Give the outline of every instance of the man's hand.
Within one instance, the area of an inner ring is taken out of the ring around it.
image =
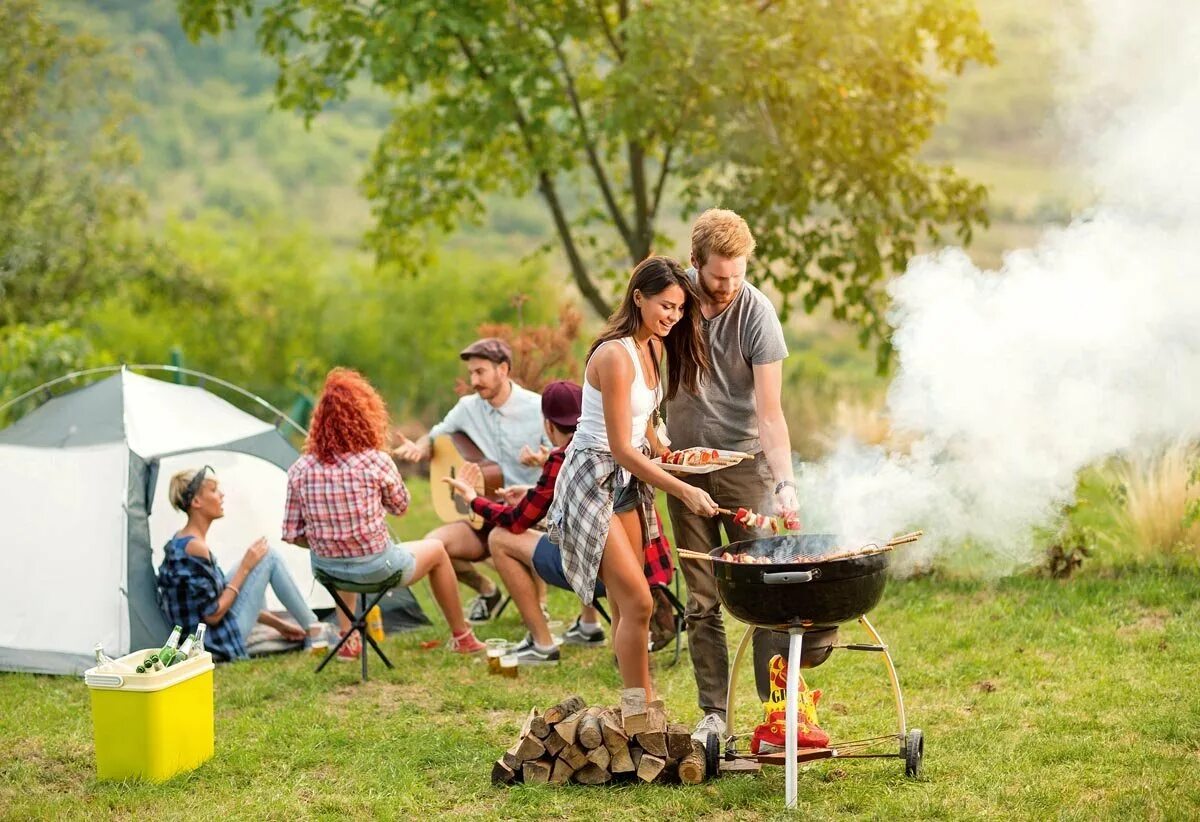
[[[799,513],[799,503],[795,488],[790,485],[784,485],[774,497],[774,504],[776,512],[784,521],[785,527],[790,530],[801,530],[802,522]]]
[[[519,455],[519,460],[521,464],[532,467],[541,467],[547,461],[550,451],[545,445],[539,445],[537,452],[533,450],[527,445],[523,445]]]
[[[478,495],[473,485],[463,481],[462,477],[456,478],[445,477],[441,480],[452,488],[454,494],[462,498],[466,503],[470,504]]]
[[[422,449],[420,445],[401,434],[398,435],[400,442],[392,451],[393,456],[402,461],[414,463],[419,462],[428,456],[427,449]]]
[[[506,504],[511,505],[515,505],[525,496],[532,486],[526,485],[516,485],[497,489],[497,492]]]

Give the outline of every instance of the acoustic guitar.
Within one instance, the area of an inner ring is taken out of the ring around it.
[[[497,489],[503,486],[503,475],[499,464],[485,458],[476,444],[465,433],[456,432],[435,437],[431,442],[430,481],[434,511],[444,523],[466,521],[475,529],[481,528],[484,522],[461,498],[455,495],[451,486],[443,482],[442,478],[457,478],[465,463],[473,463],[480,468],[482,477],[474,489],[480,496],[495,499]]]

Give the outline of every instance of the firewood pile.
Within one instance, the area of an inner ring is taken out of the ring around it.
[[[493,766],[492,778],[493,784],[538,783],[599,785],[621,780],[697,784],[705,780],[705,757],[703,745],[693,741],[686,725],[668,722],[661,700],[646,702],[644,688],[624,689],[619,707],[590,707],[578,696],[573,695],[542,713],[532,709],[516,741]]]

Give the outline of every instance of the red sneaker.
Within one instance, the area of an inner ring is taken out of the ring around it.
[[[362,651],[362,640],[358,633],[354,633],[338,650],[336,657],[339,661],[353,662],[358,660]]]
[[[464,654],[470,654],[477,653],[486,649],[486,645],[475,637],[471,629],[467,629],[463,634],[454,636],[453,634],[447,645],[452,652]]]

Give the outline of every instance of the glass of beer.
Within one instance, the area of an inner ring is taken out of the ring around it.
[[[565,624],[562,620],[552,620],[548,622],[548,628],[555,645],[561,646],[564,641],[563,637]]]
[[[501,658],[508,652],[509,644],[507,640],[496,638],[492,638],[485,641],[489,674],[498,675],[501,673]]]
[[[503,677],[510,678],[517,678],[519,669],[518,662],[518,657],[515,653],[507,652],[500,658],[500,673]]]

